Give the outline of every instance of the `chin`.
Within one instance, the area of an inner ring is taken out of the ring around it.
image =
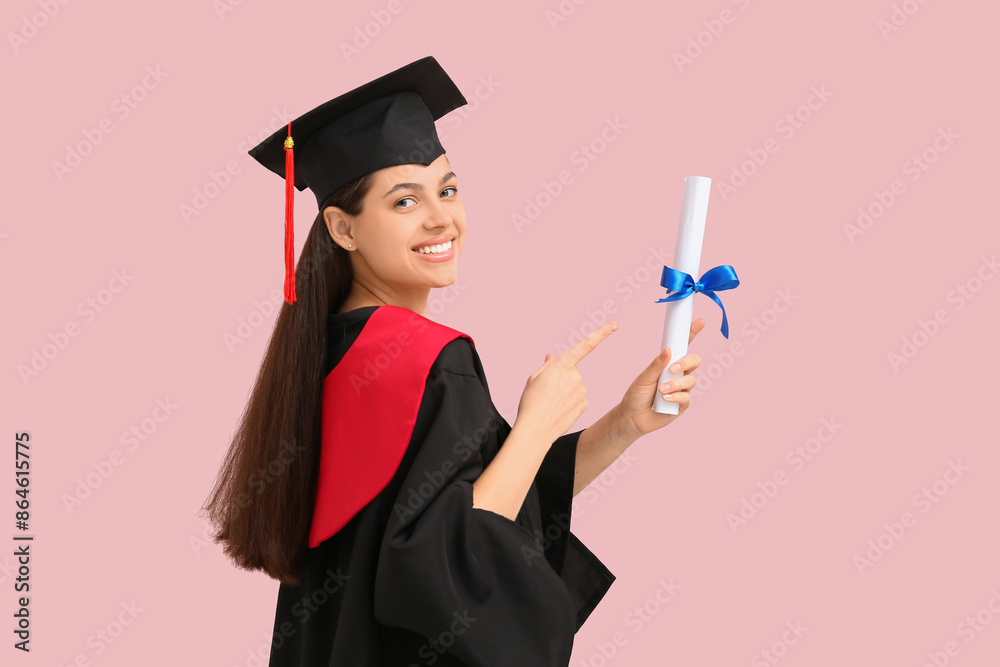
[[[437,288],[446,287],[454,283],[457,279],[457,270],[447,277],[443,277],[440,281],[435,281],[434,287]]]

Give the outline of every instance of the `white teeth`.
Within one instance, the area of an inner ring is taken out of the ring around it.
[[[417,249],[416,252],[423,254],[440,254],[452,248],[453,242],[450,240],[445,243]]]

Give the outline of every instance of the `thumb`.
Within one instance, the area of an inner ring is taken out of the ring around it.
[[[643,384],[656,384],[662,371],[669,365],[672,353],[668,347],[664,347],[660,354],[643,370],[638,379]]]
[[[546,355],[542,365],[530,376],[533,379],[539,375],[550,363],[552,357],[551,353]]]

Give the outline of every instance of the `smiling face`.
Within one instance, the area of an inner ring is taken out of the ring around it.
[[[362,211],[358,216],[351,216],[337,207],[328,207],[323,211],[327,227],[334,241],[350,252],[354,274],[354,283],[343,310],[382,303],[398,305],[425,315],[427,298],[430,288],[447,286],[457,280],[457,261],[464,245],[466,226],[465,210],[458,193],[457,180],[445,155],[441,155],[429,165],[411,164],[388,167],[375,172],[374,182],[364,201]],[[435,246],[432,253],[417,252],[415,248],[428,245]]]

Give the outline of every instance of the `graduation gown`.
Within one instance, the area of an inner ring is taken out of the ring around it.
[[[616,578],[570,531],[576,449],[581,430],[558,437],[545,457],[515,521],[472,504],[472,485],[496,454],[512,428],[493,406],[480,360],[470,337],[399,306],[368,306],[328,317],[328,372],[323,388],[322,451],[310,542],[302,563],[299,585],[279,584],[269,667],[408,667],[416,665],[553,667],[569,665],[574,635]]]

